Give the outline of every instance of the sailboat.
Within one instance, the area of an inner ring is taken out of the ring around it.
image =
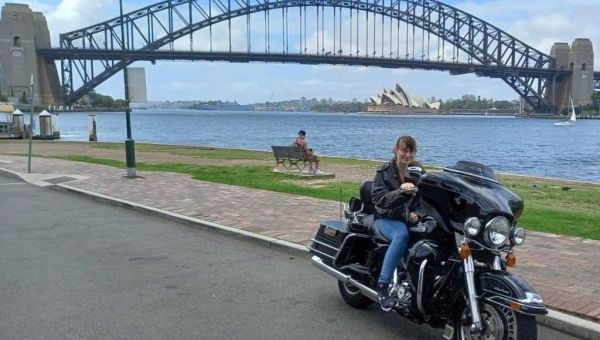
[[[518,112],[516,116],[519,117],[524,117],[523,106],[524,108],[524,102],[522,97],[520,97],[519,100],[519,108]]]
[[[553,124],[556,126],[571,126],[576,124],[576,115],[573,101],[571,97],[569,97],[571,106],[571,115],[569,120],[565,121],[557,122]]]

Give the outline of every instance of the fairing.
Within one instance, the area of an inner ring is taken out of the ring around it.
[[[440,214],[446,224],[459,228],[468,217],[477,217],[486,220],[493,216],[502,215],[514,221],[520,217],[524,207],[523,200],[500,183],[494,178],[488,178],[484,176],[472,174],[459,170],[449,168],[444,171],[427,173],[420,178],[419,189],[421,198],[425,203],[434,207]]]

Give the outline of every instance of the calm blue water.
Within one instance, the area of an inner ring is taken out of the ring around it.
[[[419,146],[418,159],[424,163],[444,166],[452,164],[458,160],[473,160],[489,165],[497,171],[543,176],[590,180],[600,182],[600,120],[579,120],[575,127],[555,127],[552,120],[505,117],[438,116],[388,116],[376,115],[256,112],[224,112],[181,110],[137,110],[132,113],[133,139],[138,142],[229,147],[268,150],[271,145],[289,145],[296,136],[299,129],[306,130],[309,144],[317,154],[384,160],[392,156],[391,150],[398,136],[409,133],[417,139]],[[126,134],[124,113],[101,113],[96,115],[99,141],[110,142],[124,141]],[[88,140],[88,113],[61,113],[59,117],[61,134],[64,140]]]

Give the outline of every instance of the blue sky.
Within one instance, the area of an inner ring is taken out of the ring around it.
[[[432,96],[444,99],[459,97],[463,94],[472,94],[487,98],[517,100],[517,95],[501,80],[477,77],[473,75],[452,76],[444,72],[333,66],[316,66],[285,64],[266,64],[262,63],[238,64],[219,62],[165,62],[153,64],[139,62],[132,65],[138,67],[145,67],[149,100],[207,100],[222,99],[247,103],[292,99],[302,97],[332,98],[338,100],[365,99],[384,88],[390,88],[397,82],[412,94],[428,98]],[[581,37],[590,38],[596,47],[595,65],[600,65],[600,32],[596,17],[600,10],[600,0],[480,0],[462,1],[445,1],[489,22],[548,54],[554,41],[569,42]],[[33,10],[43,12],[47,18],[53,43],[56,47],[59,34],[87,26],[118,16],[119,4],[117,0],[46,0],[26,1],[12,0],[16,2],[29,4]],[[118,97],[123,97],[122,75],[118,74],[96,88],[98,92]],[[126,1],[124,3],[125,11],[133,10],[158,1]]]

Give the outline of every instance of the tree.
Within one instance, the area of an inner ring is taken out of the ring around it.
[[[600,114],[600,91],[594,91],[594,92],[591,97],[592,101],[592,104],[590,109],[590,113],[593,113],[598,112],[599,116]],[[595,110],[598,109],[598,111]]]
[[[593,104],[596,106],[600,105],[600,91],[594,91],[594,92],[591,97]]]
[[[115,108],[120,109],[125,107],[125,100],[121,99],[116,99],[115,101],[114,99],[113,108]]]

